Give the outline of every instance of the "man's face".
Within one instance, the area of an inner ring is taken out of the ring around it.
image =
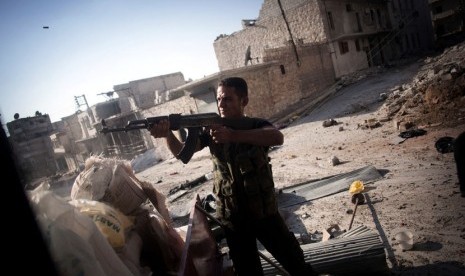
[[[244,108],[243,102],[235,92],[235,88],[223,86],[219,86],[217,90],[217,101],[219,112],[221,117],[228,118],[235,118],[242,117]]]

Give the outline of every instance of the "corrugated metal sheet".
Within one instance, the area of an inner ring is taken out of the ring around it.
[[[280,209],[303,203],[307,201],[313,200],[344,191],[348,191],[353,181],[358,180],[368,183],[382,178],[382,176],[376,168],[370,165],[350,172],[341,174],[316,181],[312,181],[284,188],[277,198]]]
[[[310,263],[315,271],[320,274],[341,275],[377,275],[388,274],[389,270],[386,260],[385,248],[379,235],[365,226],[360,226],[347,232],[336,238],[323,242],[307,244],[301,245],[307,262]],[[262,261],[262,265],[266,275],[280,275],[276,269],[266,262]],[[263,254],[276,262],[276,261],[266,250]]]

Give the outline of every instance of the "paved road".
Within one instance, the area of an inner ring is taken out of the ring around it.
[[[380,94],[385,93],[389,94],[394,87],[410,82],[418,71],[421,64],[417,62],[400,67],[392,68],[382,73],[370,76],[355,83],[341,89],[321,103],[303,118],[298,123],[304,123],[325,120],[333,118],[334,119],[352,114],[360,114],[364,111],[372,111],[381,106],[383,102],[380,99]]]

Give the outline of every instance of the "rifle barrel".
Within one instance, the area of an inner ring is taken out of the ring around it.
[[[170,123],[170,130],[178,130],[182,128],[195,128],[216,125],[223,125],[237,129],[249,129],[251,126],[250,122],[247,118],[235,119],[228,119],[222,118],[216,113],[212,112],[210,113],[204,113],[184,115],[178,114],[171,114],[167,116],[149,117],[145,119],[133,120],[129,121],[124,127],[108,127],[103,119],[102,122],[102,129],[100,132],[104,133],[115,132],[125,132],[138,129],[150,129],[155,124],[163,120],[168,120]]]

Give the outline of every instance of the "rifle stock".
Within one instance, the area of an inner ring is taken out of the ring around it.
[[[102,125],[100,132],[105,134],[113,132],[125,132],[135,130],[145,129],[149,130],[156,124],[163,120],[168,120],[170,124],[170,130],[187,129],[187,136],[182,149],[176,157],[181,160],[184,164],[188,163],[195,152],[198,141],[198,137],[202,128],[214,125],[222,125],[241,130],[252,129],[254,126],[253,120],[248,117],[233,119],[222,118],[216,113],[200,113],[198,114],[183,115],[179,114],[170,114],[166,116],[148,117],[144,119],[134,120],[129,121],[124,127],[108,127],[103,119],[101,123]]]

